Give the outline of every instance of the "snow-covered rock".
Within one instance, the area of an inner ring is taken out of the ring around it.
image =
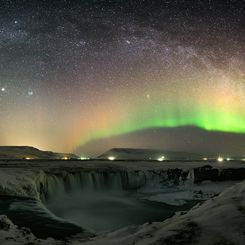
[[[8,169],[1,169],[0,174],[0,195],[5,196],[10,196],[27,197],[39,199],[39,192],[37,188],[37,183],[43,180],[44,180],[45,176],[44,177],[44,172],[40,170],[35,170],[15,169],[10,169],[6,168]]]
[[[92,161],[63,163],[57,162],[37,162],[33,165],[27,161],[28,167],[24,168],[19,164],[9,162],[7,166],[3,164],[0,173],[0,195],[32,198],[40,201],[55,193],[82,185],[91,188],[99,188],[135,190],[140,196],[149,200],[158,201],[180,206],[187,200],[193,200],[194,195],[200,200],[211,199],[203,204],[194,208],[187,213],[179,213],[172,218],[160,223],[146,224],[139,226],[132,226],[116,231],[97,235],[94,239],[85,237],[81,234],[72,239],[66,244],[107,245],[133,244],[137,245],[192,244],[205,245],[212,244],[245,244],[243,225],[245,221],[245,181],[224,192],[220,196],[214,197],[233,184],[232,179],[237,181],[244,178],[242,162],[220,165],[214,162],[212,166],[203,166],[203,163],[185,163],[181,165],[173,163],[158,163],[154,164],[145,162],[138,163],[132,162],[97,162]],[[5,221],[0,227],[0,238],[16,239],[17,244],[25,244],[23,239],[35,240],[32,234],[27,236],[5,218],[1,218]],[[209,182],[209,172],[213,170],[218,177],[219,183]],[[6,244],[4,239],[0,244]]]
[[[33,235],[29,229],[25,228],[21,228],[21,229],[16,226],[4,215],[0,215],[0,244],[3,245],[19,245],[24,244],[51,245],[60,245],[65,243],[60,241],[55,241],[55,240],[51,238],[44,240],[38,239]]]
[[[233,168],[230,166],[200,166],[196,164],[183,163],[179,168],[176,164],[148,164],[143,162],[142,165],[117,162],[107,162],[100,165],[96,162],[90,161],[83,163],[75,161],[69,162],[69,166],[60,164],[56,167],[57,162],[48,162],[48,166],[43,163],[39,164],[35,162],[35,166],[25,165],[22,168],[22,163],[17,163],[20,165],[13,166],[9,162],[7,167],[2,167],[0,173],[0,195],[7,196],[23,197],[41,200],[44,200],[50,196],[58,192],[65,192],[75,188],[86,187],[91,189],[122,190],[136,191],[144,196],[144,198],[153,201],[158,201],[173,205],[182,205],[185,200],[205,200],[218,194],[226,188],[230,186],[235,182],[242,181],[245,177],[245,169],[240,163],[234,164]],[[214,179],[210,172],[216,172],[216,182],[209,181]]]
[[[28,229],[19,229],[5,216],[0,216],[0,244],[6,245],[19,244],[62,244],[77,245],[81,244],[86,245],[170,245],[228,245],[241,245],[245,244],[245,230],[244,226],[245,220],[245,181],[226,190],[218,196],[192,208],[189,212],[179,212],[173,217],[162,222],[128,227],[112,232],[101,234],[88,240],[83,238],[79,238],[79,234],[68,241],[56,241],[52,239],[42,240],[35,238]]]
[[[145,224],[141,226],[137,226],[127,227],[123,229],[105,234],[100,235],[88,242],[82,243],[85,245],[136,245],[191,245],[241,245],[245,244],[245,230],[244,226],[245,222],[245,182],[242,182],[228,189],[217,197],[209,200],[202,204],[196,206],[186,213],[178,213],[175,216],[160,223]]]

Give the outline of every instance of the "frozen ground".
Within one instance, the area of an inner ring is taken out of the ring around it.
[[[244,216],[245,202],[245,182],[237,183],[245,178],[243,162],[180,162],[98,161],[27,161],[19,160],[17,161],[0,161],[0,196],[31,198],[36,202],[40,202],[60,192],[65,197],[67,189],[74,189],[82,185],[85,189],[97,191],[101,189],[108,191],[134,190],[134,196],[141,200],[149,200],[182,207],[182,205],[194,200],[205,201],[188,212],[180,212],[173,217],[162,222],[126,227],[122,229],[105,233],[95,234],[94,239],[92,234],[78,233],[75,238],[69,238],[69,243],[51,239],[47,241],[38,239],[28,231],[20,229],[13,225],[10,220],[1,215],[0,228],[0,244],[20,244],[24,244],[28,241],[36,244],[85,244],[89,245],[136,244],[168,245],[173,244],[206,244],[223,245],[244,244],[244,232],[242,222],[245,222]]]
[[[52,192],[52,188],[57,188],[56,184],[61,184],[66,185],[66,183],[56,183],[59,182],[65,182],[68,177],[70,182],[74,182],[73,177],[78,178],[85,178],[82,176],[77,176],[77,174],[90,174],[89,179],[98,178],[94,181],[104,182],[100,175],[109,174],[113,177],[113,182],[111,188],[124,184],[129,189],[136,189],[140,197],[156,201],[165,202],[171,204],[179,205],[185,200],[205,200],[218,194],[222,191],[236,182],[244,179],[245,173],[245,163],[241,161],[219,163],[215,161],[211,162],[163,162],[141,161],[75,161],[41,160],[43,161],[35,160],[31,161],[21,160],[8,161],[0,160],[0,195],[14,196],[35,198],[40,199],[40,187],[46,188],[48,192]],[[103,182],[98,184],[104,185]],[[121,175],[118,177],[114,175]],[[116,188],[122,188],[121,186]]]
[[[68,244],[73,245],[77,244],[96,245],[154,245],[168,245],[173,244],[180,245],[214,245],[218,244],[222,245],[233,244],[241,245],[245,243],[245,232],[244,227],[245,217],[244,213],[245,207],[245,181],[233,186],[222,193],[217,197],[211,199],[200,205],[196,206],[186,213],[181,212],[169,219],[161,222],[128,227],[112,232],[101,234],[86,241],[84,238],[75,237],[66,242],[50,239],[45,241],[36,238],[27,230],[19,229],[9,220],[4,216],[0,216],[0,244],[7,245],[34,243],[35,244]]]
[[[119,245],[123,244],[146,245],[168,245],[172,244],[179,245],[191,244],[200,245],[218,244],[222,245],[245,244],[245,230],[244,226],[245,218],[245,182],[242,182],[228,189],[215,198],[210,199],[201,205],[196,206],[186,213],[178,213],[173,217],[160,223],[146,224],[136,227],[128,227],[118,231],[100,235],[91,241],[83,243],[87,245],[93,245],[97,244],[104,245]]]

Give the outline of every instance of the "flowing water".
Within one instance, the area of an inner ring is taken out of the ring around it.
[[[160,203],[147,201],[142,199],[142,194],[138,193],[139,188],[147,186],[154,189],[163,187],[158,185],[161,181],[158,177],[146,176],[140,173],[138,174],[113,173],[109,172],[98,173],[94,172],[81,172],[75,173],[63,172],[56,174],[51,174],[47,176],[42,184],[37,184],[37,188],[40,192],[42,201],[28,198],[10,197],[4,197],[0,198],[0,214],[5,214],[17,225],[23,227],[28,227],[36,236],[41,238],[52,237],[63,239],[69,236],[86,231],[100,232],[118,229],[130,225],[139,225],[148,222],[162,221],[172,216],[176,211],[188,209],[196,203],[191,203],[183,207],[179,207],[171,206]]]
[[[161,203],[152,202],[141,199],[136,189],[132,190],[130,188],[144,184],[145,178],[135,176],[125,177],[124,175],[117,173],[81,173],[67,176],[65,181],[55,180],[57,187],[52,187],[57,191],[52,191],[45,203],[46,207],[56,215],[85,228],[95,232],[113,230],[127,226],[143,224],[147,222],[161,221],[173,215],[179,208]]]

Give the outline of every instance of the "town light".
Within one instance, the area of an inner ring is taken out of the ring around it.
[[[113,156],[110,156],[109,155],[108,160],[113,161],[117,158]]]
[[[160,161],[164,161],[165,157],[163,156],[160,157],[156,160]]]
[[[217,161],[219,162],[223,162],[224,160],[224,158],[222,157],[218,157]]]
[[[80,160],[89,160],[89,158],[85,157],[80,157]]]

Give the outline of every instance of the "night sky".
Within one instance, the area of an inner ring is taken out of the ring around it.
[[[78,1],[60,0],[28,0],[22,1],[2,0],[0,6],[0,145],[31,145],[43,149],[61,151],[73,151],[84,144],[92,141],[154,128],[176,127],[191,125],[205,130],[239,134],[245,134],[245,1],[185,0],[144,0],[132,1],[122,0],[82,0]],[[133,147],[141,146],[138,132],[139,141],[135,138]],[[147,140],[152,141],[149,134]]]

